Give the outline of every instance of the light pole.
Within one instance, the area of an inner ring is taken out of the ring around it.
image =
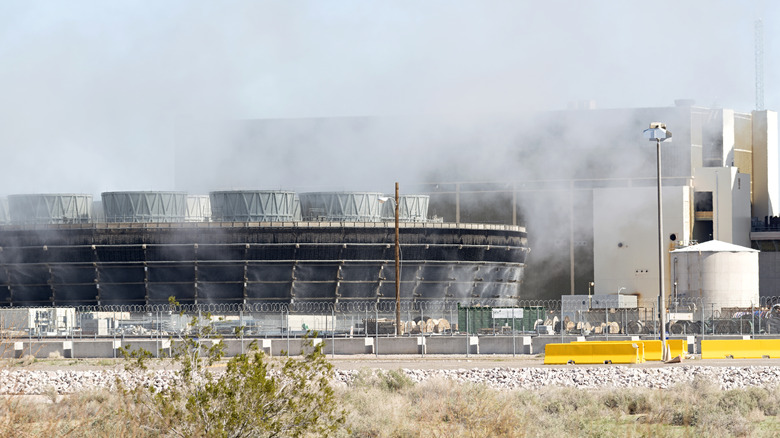
[[[591,281],[588,286],[588,308],[590,311],[592,303],[591,300],[591,293],[592,289],[595,285],[595,282]]]
[[[661,164],[661,142],[666,141],[671,141],[672,133],[666,129],[665,123],[652,122],[649,128],[643,131],[645,137],[652,141],[656,141],[657,151],[657,172],[658,226],[659,264],[659,293],[660,327],[662,346],[662,359],[665,361],[669,360],[669,351],[666,342],[666,334],[665,330],[666,320],[666,312],[664,284],[664,253],[662,201]]]

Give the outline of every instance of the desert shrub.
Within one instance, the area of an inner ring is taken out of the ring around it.
[[[645,391],[640,391],[621,388],[603,392],[601,396],[601,403],[607,408],[631,415],[641,414],[649,412],[651,408],[650,401]]]
[[[414,385],[414,381],[401,370],[390,370],[388,371],[380,372],[379,376],[381,384],[381,388],[390,392],[397,392]]]
[[[745,415],[754,410],[763,409],[767,404],[770,397],[768,389],[756,387],[750,387],[743,389],[725,391],[721,396],[718,404],[721,410],[728,412],[737,411],[743,415]]]
[[[392,370],[386,371],[378,370],[362,369],[353,377],[353,385],[363,388],[370,387],[375,387],[388,392],[397,392],[415,385],[414,381],[401,370]]]
[[[780,415],[780,386],[775,386],[773,387],[766,388],[767,393],[765,398],[762,403],[761,409],[764,415],[769,416],[776,416]]]
[[[280,360],[269,359],[253,342],[248,353],[235,356],[227,362],[223,372],[213,372],[210,368],[223,357],[223,347],[210,322],[210,315],[206,314],[204,322],[193,317],[189,329],[172,344],[172,358],[179,366],[178,375],[180,383],[161,390],[139,387],[127,392],[132,410],[125,411],[140,423],[153,435],[190,437],[323,436],[333,435],[344,424],[344,413],[337,405],[331,385],[333,371],[322,350],[323,343],[314,344],[309,336],[304,337],[301,357],[290,357]],[[138,368],[145,368],[146,353],[124,353]],[[202,338],[215,341],[204,344]],[[178,304],[171,298],[171,304]]]
[[[227,362],[224,373],[212,373],[203,367],[212,361],[211,357],[201,358],[191,352],[179,357],[183,367],[179,371],[182,383],[157,392],[150,388],[137,388],[132,394],[134,404],[144,407],[135,415],[145,418],[149,430],[156,434],[189,437],[195,436],[214,437],[297,436],[308,434],[319,436],[330,436],[344,424],[344,413],[337,406],[331,386],[332,366],[323,358],[322,344],[314,345],[309,341],[310,352],[301,358],[289,357],[281,361],[268,360],[262,352],[254,349],[248,354],[238,355]]]

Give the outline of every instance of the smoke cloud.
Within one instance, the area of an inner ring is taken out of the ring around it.
[[[388,121],[366,131],[359,121],[344,126],[318,125],[296,142],[293,134],[275,131],[267,141],[254,143],[266,159],[257,163],[253,186],[339,187],[358,190],[384,188],[394,179],[414,180],[433,173],[446,176],[451,169],[478,177],[495,177],[495,161],[479,153],[482,147],[505,148],[516,137],[529,137],[510,123],[530,111],[563,109],[571,100],[594,99],[600,108],[669,106],[675,98],[690,97],[703,104],[751,110],[754,97],[753,20],[765,19],[765,78],[777,77],[778,7],[773,2],[665,1],[648,6],[616,1],[554,2],[396,2],[378,5],[355,1],[315,2],[235,2],[225,5],[202,1],[138,2],[76,1],[70,2],[3,2],[0,10],[0,149],[5,165],[0,175],[0,194],[32,192],[87,192],[96,196],[103,190],[175,189],[198,190],[246,185],[246,181],[234,179],[230,163],[242,162],[242,149],[234,149],[236,130],[209,130],[198,143],[190,141],[201,124],[213,126],[232,120],[353,116],[410,118],[425,126],[425,116],[440,122],[401,133]],[[222,155],[216,169],[187,169],[187,156],[212,156],[217,150]],[[211,175],[210,183],[221,187],[178,187],[184,171]],[[780,107],[778,89],[766,80],[766,107]],[[561,141],[579,140],[580,132],[563,132],[554,137]],[[342,161],[354,165],[344,173]],[[444,151],[429,144],[446,144]]]

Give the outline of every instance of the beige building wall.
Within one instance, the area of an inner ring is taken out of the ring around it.
[[[780,216],[780,175],[778,171],[778,117],[775,111],[753,111],[752,116],[753,162],[753,197],[752,216],[762,219],[766,216]]]
[[[595,294],[613,294],[625,286],[625,294],[638,293],[641,300],[653,300],[658,296],[659,277],[657,207],[657,190],[654,186],[633,188],[606,188],[594,190],[594,270]],[[666,295],[669,295],[669,269],[670,265],[669,250],[673,249],[678,241],[688,242],[690,238],[690,209],[691,186],[671,186],[663,188],[664,214],[663,239],[666,249],[664,256],[665,262]]]
[[[694,192],[713,192],[713,239],[748,247],[750,246],[751,206],[750,201],[750,175],[739,173],[737,167],[730,167],[716,168],[707,167],[694,169]]]

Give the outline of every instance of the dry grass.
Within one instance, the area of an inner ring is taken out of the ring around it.
[[[777,417],[780,406],[780,388],[752,388],[743,390],[721,391],[702,380],[666,391],[645,389],[621,389],[583,390],[568,388],[547,388],[537,391],[500,391],[473,384],[460,384],[445,380],[434,380],[393,390],[380,381],[361,378],[354,387],[342,389],[339,395],[351,413],[347,421],[353,435],[364,437],[483,437],[563,436],[582,437],[621,436],[632,437],[667,437],[690,436],[729,437],[736,436],[765,437],[780,436],[780,422]]]
[[[42,436],[57,437],[65,436],[80,437],[101,437],[110,436],[123,437],[146,436],[140,423],[131,419],[126,408],[125,398],[122,394],[105,391],[94,391],[62,396],[48,392],[41,396],[18,396],[6,398],[0,402],[0,437],[38,437]]]
[[[401,373],[392,371],[378,374],[361,373],[352,387],[338,387],[337,398],[348,411],[347,429],[341,432],[341,436],[376,437],[517,437],[558,436],[585,437],[617,436],[626,437],[686,437],[693,436],[726,437],[738,436],[761,437],[780,436],[780,388],[752,388],[741,390],[721,391],[705,381],[698,381],[669,390],[629,389],[580,390],[569,388],[547,388],[536,391],[500,391],[476,384],[461,384],[446,380],[433,380],[415,385]],[[0,401],[0,437],[70,436],[81,437],[139,437],[154,436],[144,427],[145,409],[123,394],[103,390],[63,396],[53,393],[32,397],[10,397]]]

